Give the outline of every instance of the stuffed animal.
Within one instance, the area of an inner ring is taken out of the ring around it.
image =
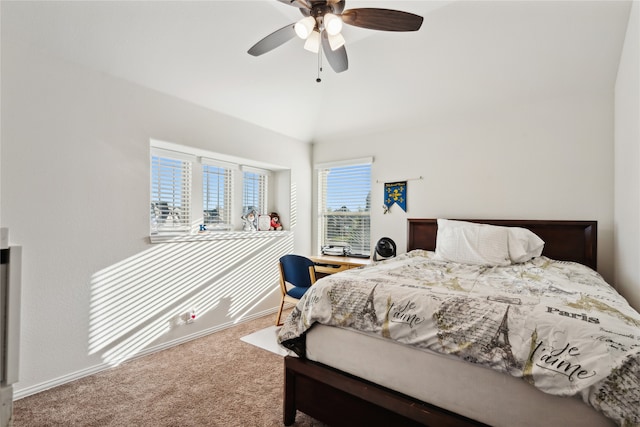
[[[274,230],[279,231],[283,229],[279,219],[279,215],[275,212],[271,212],[270,215],[271,219],[271,223],[270,230]]]
[[[257,216],[255,212],[251,211],[241,217],[244,223],[243,228],[244,231],[257,231]]]

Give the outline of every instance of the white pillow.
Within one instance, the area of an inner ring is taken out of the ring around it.
[[[506,227],[500,227],[483,224],[443,219],[438,219],[438,228],[436,240],[436,255],[445,260],[467,264],[497,266],[505,266],[511,263],[509,255],[509,235]]]
[[[507,227],[509,235],[508,245],[510,258],[513,263],[520,263],[525,262],[533,258],[541,255],[544,247],[545,242],[538,236],[529,230],[524,228],[516,227]]]

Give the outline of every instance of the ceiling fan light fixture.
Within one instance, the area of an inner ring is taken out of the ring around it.
[[[304,47],[304,49],[305,49],[314,53],[318,53],[321,41],[321,37],[319,32],[317,30],[313,30],[312,32],[306,40]]]
[[[420,29],[424,19],[421,16],[399,10],[378,8],[358,8],[345,10],[346,0],[279,0],[280,2],[297,8],[303,15],[302,19],[292,22],[261,39],[246,52],[253,56],[260,56],[282,45],[293,38],[299,37],[305,41],[304,48],[318,54],[319,71],[320,70],[321,50],[332,69],[337,73],[345,72],[348,68],[348,58],[344,38],[341,33],[344,25],[353,26],[372,30],[401,32],[416,31]]]
[[[332,51],[334,51],[341,47],[345,44],[345,40],[341,33],[339,33],[335,35],[328,34],[328,40]]]
[[[329,35],[338,35],[342,30],[343,24],[342,19],[338,16],[334,14],[330,13],[326,13],[323,19],[325,29]]]
[[[307,16],[296,23],[294,27],[296,34],[302,39],[306,39],[310,36],[314,29],[316,24],[316,19],[312,16]]]

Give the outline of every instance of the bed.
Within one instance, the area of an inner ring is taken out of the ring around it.
[[[285,357],[284,425],[293,425],[298,410],[332,426],[377,425],[427,425],[438,426],[505,425],[553,425],[578,426],[638,425],[640,357],[640,315],[624,302],[611,302],[617,293],[605,283],[603,288],[607,307],[613,305],[624,321],[612,332],[604,318],[596,327],[603,332],[586,344],[613,352],[625,362],[616,364],[615,381],[601,378],[604,368],[592,369],[581,343],[546,347],[542,332],[519,334],[513,325],[531,296],[524,292],[515,297],[507,293],[488,294],[482,298],[503,308],[497,313],[489,307],[481,321],[466,330],[480,331],[477,335],[493,334],[479,353],[461,332],[450,333],[446,326],[452,320],[442,310],[429,317],[440,326],[439,334],[431,336],[431,343],[420,348],[410,345],[417,333],[407,324],[420,321],[408,304],[387,310],[405,323],[404,328],[413,332],[400,336],[400,342],[389,339],[395,332],[385,329],[383,320],[380,333],[354,330],[347,319],[353,317],[342,312],[341,325],[335,325],[313,302],[322,298],[312,295],[302,299],[280,332],[280,342],[298,355]],[[597,223],[593,221],[560,221],[464,220],[468,222],[528,229],[544,240],[544,252],[523,264],[536,263],[533,270],[518,270],[522,274],[546,269],[548,265],[581,281],[602,280],[595,270],[597,266]],[[407,253],[374,266],[320,280],[318,293],[326,286],[336,286],[343,278],[352,288],[360,286],[358,280],[377,282],[377,276],[371,276],[376,268],[388,269],[387,275],[439,261],[432,260],[438,235],[438,221],[434,219],[409,219]],[[602,308],[590,303],[572,311],[550,305],[542,309],[553,324],[574,323],[586,327],[600,322]],[[456,300],[455,310],[469,313],[470,319],[478,306],[453,292],[453,296],[440,294],[436,300]],[[566,378],[566,390],[550,383],[544,372],[554,370],[551,376]],[[528,359],[513,358],[519,345],[530,346]],[[299,316],[306,309],[316,310],[318,318],[326,317],[325,321],[307,322],[311,315]],[[416,285],[399,275],[397,280],[406,290]],[[567,288],[559,290],[553,285],[553,292],[576,293]],[[443,268],[456,271],[456,264],[446,263]],[[435,344],[446,351],[432,351]],[[521,268],[504,266],[507,271]],[[460,283],[447,279],[448,285]],[[581,382],[591,385],[582,389]]]

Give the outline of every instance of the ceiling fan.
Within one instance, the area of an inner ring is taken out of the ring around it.
[[[358,8],[345,10],[345,0],[277,0],[281,2],[298,8],[304,17],[300,21],[288,25],[266,36],[249,49],[248,53],[254,56],[259,56],[272,50],[297,36],[306,40],[305,49],[317,53],[321,47],[330,65],[335,72],[339,73],[348,69],[348,60],[346,50],[344,46],[345,41],[341,33],[343,23],[368,29],[388,31],[417,31],[422,25],[423,17],[410,13],[397,10],[374,8]]]

